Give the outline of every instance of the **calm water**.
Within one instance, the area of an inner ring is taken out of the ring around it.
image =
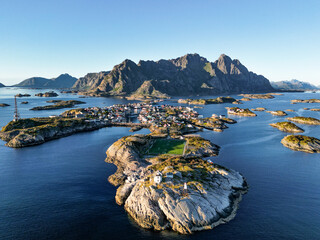
[[[91,132],[78,134],[46,143],[42,145],[20,149],[11,149],[4,146],[4,142],[0,141],[0,239],[320,239],[320,155],[295,152],[283,147],[280,142],[285,134],[267,125],[285,118],[276,117],[264,112],[258,112],[258,117],[252,118],[233,117],[239,122],[222,133],[206,131],[200,134],[222,147],[220,155],[214,161],[240,172],[247,178],[250,188],[241,203],[235,219],[212,230],[196,233],[190,236],[183,236],[169,231],[159,233],[141,229],[132,222],[121,206],[116,205],[114,199],[116,188],[107,182],[107,177],[115,171],[115,166],[104,162],[106,149],[116,140],[131,133],[125,128],[106,128]],[[302,110],[306,107],[320,107],[319,104],[290,104],[288,99],[301,98],[320,98],[320,94],[296,93],[279,96],[272,100],[255,100],[245,103],[239,107],[266,107],[271,110],[284,110],[290,108],[297,111],[293,113],[289,112],[289,116],[311,116],[320,118],[320,113]],[[19,105],[21,117],[44,116],[60,113],[65,110],[35,112],[29,111],[32,106],[45,105],[47,99],[31,97],[22,100],[29,101],[29,105]],[[36,93],[42,90],[7,89],[0,89],[0,103],[7,103],[13,105],[12,95],[16,93]],[[120,99],[88,98],[82,100],[88,103],[85,106],[101,106],[127,102]],[[228,104],[210,105],[198,110],[202,115],[209,116],[213,113],[226,114],[225,108]],[[0,127],[12,119],[13,106],[0,109]],[[302,126],[310,136],[320,137],[320,126]],[[57,99],[76,99],[77,95],[63,94]],[[140,133],[148,133],[146,129]]]

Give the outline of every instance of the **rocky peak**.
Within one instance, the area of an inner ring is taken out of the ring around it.
[[[232,62],[232,59],[228,56],[224,54],[221,54],[217,61],[216,62],[217,66],[221,72],[222,71],[225,74],[231,73],[230,72]]]
[[[181,57],[174,59],[171,60],[172,63],[178,67],[180,67],[183,69],[188,67],[189,68],[196,68],[203,67],[206,62],[208,62],[206,58],[202,57],[198,54],[194,53],[196,54],[187,54]]]

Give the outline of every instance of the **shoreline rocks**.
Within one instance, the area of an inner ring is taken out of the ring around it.
[[[301,128],[290,122],[279,122],[275,123],[269,124],[271,126],[277,128],[281,131],[285,132],[298,133],[304,132],[305,131]]]

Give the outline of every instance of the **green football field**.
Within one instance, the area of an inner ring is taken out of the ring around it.
[[[148,154],[153,155],[165,154],[169,154],[182,155],[184,150],[185,142],[184,140],[166,139],[157,139],[153,145],[149,150]]]

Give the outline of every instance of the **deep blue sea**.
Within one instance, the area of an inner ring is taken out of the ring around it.
[[[231,117],[239,121],[221,133],[204,130],[201,135],[222,147],[219,156],[212,159],[217,163],[241,172],[246,178],[250,187],[249,191],[243,198],[235,219],[212,230],[200,232],[187,236],[177,234],[169,231],[157,232],[141,229],[129,218],[122,206],[118,206],[114,200],[116,188],[108,183],[107,179],[116,169],[115,165],[104,163],[106,149],[120,137],[131,134],[127,128],[106,128],[91,132],[81,133],[37,146],[20,149],[14,149],[4,146],[5,142],[0,140],[0,239],[69,239],[217,239],[320,239],[320,154],[311,154],[293,151],[282,146],[280,141],[286,134],[268,125],[273,122],[282,121],[286,117],[277,117],[265,112],[257,112],[258,117]],[[32,107],[46,104],[47,98],[34,97],[34,94],[44,90],[32,90],[9,88],[1,88],[0,93],[0,103],[9,103],[10,107],[0,108],[0,128],[13,118],[13,95],[19,93],[30,93],[33,97],[18,99],[21,117],[46,116],[62,113],[65,109],[50,111],[29,111]],[[253,100],[238,106],[246,108],[265,107],[269,110],[280,110],[293,109],[297,112],[288,112],[288,116],[310,116],[320,118],[320,113],[304,110],[303,107],[320,108],[320,104],[290,104],[291,99],[320,98],[320,93],[287,93],[270,100]],[[126,103],[126,100],[114,98],[82,98],[87,104],[81,106],[107,106],[117,103]],[[205,116],[210,116],[214,113],[219,114],[226,114],[226,107],[235,105],[222,104],[218,105],[208,105],[196,111]],[[320,138],[320,126],[299,125],[307,131],[303,134]],[[80,96],[68,94],[60,94],[56,99],[76,99]],[[27,105],[20,104],[21,101],[30,101]],[[165,103],[177,104],[174,99]],[[142,134],[149,130],[141,130]]]

